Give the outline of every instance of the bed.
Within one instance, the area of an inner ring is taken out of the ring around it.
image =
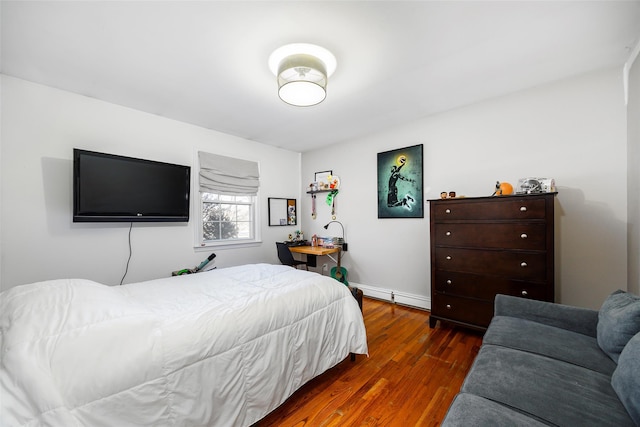
[[[109,286],[81,279],[55,280],[14,287],[0,294],[0,426],[17,426],[249,426],[265,416],[305,383],[343,360],[351,353],[364,354],[368,351],[364,323],[357,303],[346,286],[328,277],[282,265],[255,264],[118,286]]]

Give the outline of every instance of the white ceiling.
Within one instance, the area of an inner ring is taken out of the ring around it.
[[[1,1],[2,73],[249,139],[300,152],[358,137],[398,124],[559,79],[606,67],[622,66],[640,40],[640,1],[265,1],[70,1]],[[281,45],[296,42],[317,43],[333,52],[339,63],[329,83],[327,100],[315,107],[291,107],[278,99],[276,81],[266,65],[270,53]]]

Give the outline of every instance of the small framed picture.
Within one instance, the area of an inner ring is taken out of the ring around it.
[[[329,187],[329,178],[332,174],[332,170],[328,171],[316,172],[315,173],[314,181],[318,184],[317,185],[318,190],[322,190],[330,188]]]
[[[278,198],[268,197],[268,226],[278,226],[297,225],[297,204],[296,199],[282,198]]]

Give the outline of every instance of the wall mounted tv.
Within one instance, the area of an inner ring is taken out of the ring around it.
[[[73,222],[189,222],[190,177],[190,167],[141,159],[83,150],[74,148],[73,161]]]

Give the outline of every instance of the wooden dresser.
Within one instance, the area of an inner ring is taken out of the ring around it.
[[[498,293],[554,302],[554,204],[555,192],[543,194],[430,200],[431,268],[431,306],[430,327],[434,328],[438,319],[481,330],[486,329],[493,316],[494,297]]]

